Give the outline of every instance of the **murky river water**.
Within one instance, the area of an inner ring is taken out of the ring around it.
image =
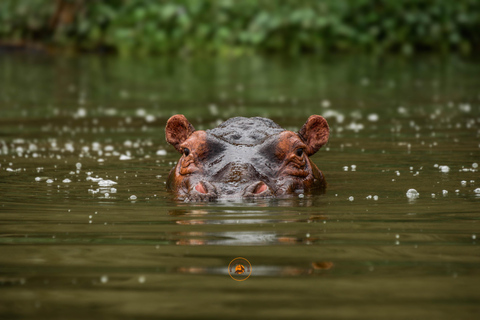
[[[480,63],[453,58],[380,59],[354,58],[281,60],[256,57],[208,60],[122,59],[90,56],[77,58],[18,56],[0,56],[0,318],[5,319],[30,318],[56,319],[239,318],[400,318],[473,319],[480,313],[480,89]],[[329,144],[312,158],[329,182],[326,194],[286,200],[262,200],[246,202],[176,203],[165,189],[166,176],[179,156],[165,141],[164,128],[167,118],[183,112],[197,129],[211,128],[232,116],[268,116],[287,129],[298,130],[310,114],[321,114],[328,120],[332,131]],[[251,277],[244,281],[234,281],[228,274],[228,264],[236,257],[246,258],[252,265]]]

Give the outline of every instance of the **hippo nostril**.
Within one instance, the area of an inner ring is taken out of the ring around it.
[[[266,184],[262,182],[258,184],[257,185],[254,190],[253,193],[254,194],[259,194],[267,190],[268,188]]]
[[[207,194],[207,191],[204,186],[200,181],[195,187],[195,190],[199,192],[199,193],[206,194]]]
[[[244,191],[243,196],[248,198],[253,197],[268,197],[273,195],[273,191],[269,188],[267,184],[261,181],[257,181],[259,182],[254,183],[247,187]]]

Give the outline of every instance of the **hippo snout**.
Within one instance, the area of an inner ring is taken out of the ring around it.
[[[264,181],[257,181],[253,183],[238,187],[237,185],[233,187],[229,184],[221,183],[212,183],[204,181],[200,181],[195,186],[190,193],[190,200],[210,200],[217,199],[221,195],[228,198],[230,197],[235,198],[241,197],[246,198],[262,198],[275,196],[273,191]]]

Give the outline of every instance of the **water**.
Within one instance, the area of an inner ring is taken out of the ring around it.
[[[418,57],[414,59],[351,57],[329,59],[303,58],[296,61],[256,57],[225,59],[124,59],[91,56],[67,57],[19,55],[0,57],[0,315],[4,318],[136,318],[349,318],[474,318],[480,310],[480,252],[478,243],[480,206],[480,76],[480,64],[458,58]],[[184,113],[197,129],[211,128],[232,116],[267,116],[288,129],[298,130],[310,114],[323,114],[332,128],[330,143],[313,157],[329,183],[326,195],[295,197],[291,199],[203,203],[176,203],[165,189],[166,176],[180,155],[165,142],[164,128],[167,118],[176,113]],[[245,281],[234,281],[228,274],[228,264],[239,256],[252,264],[252,275]],[[406,196],[410,188],[416,190],[415,196]]]

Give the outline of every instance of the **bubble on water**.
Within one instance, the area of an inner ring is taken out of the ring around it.
[[[343,169],[344,171],[348,171],[348,166],[344,166]]]
[[[300,198],[304,198],[304,194],[299,194],[298,197]]]
[[[352,196],[351,196],[347,199],[350,201],[354,201],[354,197]]]
[[[448,190],[442,190],[442,192],[443,196],[447,196],[448,194]]]
[[[374,113],[370,114],[367,117],[368,120],[372,122],[375,122],[379,120],[379,118],[378,114]]]
[[[405,107],[401,106],[399,106],[397,110],[398,112],[398,113],[402,114],[406,114],[407,113],[407,109]]]
[[[397,234],[394,236],[398,239],[401,237],[399,236],[401,235]]]
[[[208,108],[210,112],[213,116],[217,116],[219,112],[218,113],[218,109],[216,105],[214,104],[210,104],[208,107]]]
[[[64,183],[69,183],[73,182],[69,179],[67,178],[62,181]]]
[[[130,160],[133,158],[127,155],[121,154],[119,160]]]
[[[473,241],[474,240],[476,239],[476,235],[474,233],[472,236]]]
[[[331,102],[330,101],[325,99],[325,101],[324,99],[321,103],[322,107],[327,108],[331,106]]]
[[[467,185],[467,181],[463,180],[462,179],[461,184],[462,186],[466,186]]]
[[[440,167],[439,165],[439,170],[444,173],[448,173],[450,170],[450,168],[449,167],[445,165],[441,165]]]
[[[356,171],[356,165],[352,164],[354,165],[351,165],[351,171]]]
[[[100,158],[97,160],[99,163],[103,163],[105,160],[101,158]]]
[[[75,114],[74,115],[75,118],[81,118],[86,117],[87,113],[87,110],[84,108],[79,108]]]
[[[145,116],[145,121],[149,123],[154,122],[156,119],[157,118],[153,115],[149,114]]]
[[[103,180],[103,178],[94,178],[90,176],[87,176],[86,181],[87,179],[87,181],[98,182]],[[92,173],[88,173],[86,174],[90,174]]]
[[[107,275],[102,275],[100,279],[101,283],[107,283],[108,281],[109,280]]]
[[[100,180],[102,181],[98,181],[98,185],[102,187],[109,187],[117,184],[117,182],[110,180]]]
[[[37,177],[36,176],[35,181],[37,181],[37,182],[42,180],[42,178],[41,177]]]
[[[350,124],[346,126],[346,129],[351,130],[357,133],[361,130],[365,129],[364,128],[364,125],[360,123],[352,122]]]
[[[372,195],[369,195],[365,198],[368,200],[372,199]]]
[[[436,196],[435,193],[432,193],[431,196],[433,198],[437,197]]]
[[[138,281],[140,283],[144,283],[146,280],[145,276],[141,275],[143,276],[139,276]]]
[[[110,196],[109,193],[105,193],[104,195],[106,199],[107,198]]]
[[[167,151],[162,149],[161,149],[157,151],[156,154],[158,156],[163,156],[167,155]]]
[[[378,195],[374,195],[373,198],[374,201],[376,201],[380,198],[379,197]]]
[[[409,189],[406,193],[407,198],[411,199],[415,199],[419,197],[419,192],[418,194],[417,190],[413,189]]]
[[[480,194],[480,188],[476,188],[474,191],[476,194]]]
[[[475,170],[476,169],[478,168],[478,163],[473,163],[472,166]]]
[[[461,104],[460,103],[459,108],[462,112],[466,112],[467,113],[471,111],[471,105],[467,103],[463,103],[465,104]]]
[[[136,200],[137,198],[137,196],[133,195],[132,195],[128,198],[131,200]]]
[[[396,175],[399,176],[400,176],[400,172],[399,171],[395,171]]]
[[[117,189],[115,188],[111,188],[110,191],[112,193],[116,193],[117,191]]]
[[[54,181],[51,179],[47,179],[46,182],[48,184],[52,184]]]
[[[335,117],[337,122],[339,123],[343,123],[345,116],[337,111],[333,110],[325,110],[327,111],[323,112],[323,117],[328,118]]]

